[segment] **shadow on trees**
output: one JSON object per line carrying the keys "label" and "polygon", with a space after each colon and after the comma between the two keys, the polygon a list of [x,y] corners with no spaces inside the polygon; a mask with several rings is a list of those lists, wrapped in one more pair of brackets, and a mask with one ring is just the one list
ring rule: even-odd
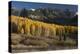
{"label": "shadow on trees", "polygon": [[17,26],[14,22],[10,22],[11,24],[11,33],[17,33],[18,31],[18,24]]}

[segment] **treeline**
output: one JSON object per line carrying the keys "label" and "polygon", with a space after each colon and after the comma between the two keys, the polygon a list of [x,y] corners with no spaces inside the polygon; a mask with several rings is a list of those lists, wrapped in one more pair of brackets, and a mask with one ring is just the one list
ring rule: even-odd
{"label": "treeline", "polygon": [[[53,37],[58,36],[59,38],[59,40],[66,40],[66,37],[70,37],[71,38],[76,39],[77,37],[77,31],[78,33],[77,29],[79,29],[75,26],[64,26],[53,24],[49,24],[37,21],[32,20],[27,18],[23,19],[25,18],[15,16],[11,16],[11,21],[12,25],[11,23],[11,29],[12,33],[18,33],[27,34],[29,36],[40,36]],[[76,38],[75,37],[76,35]]]}

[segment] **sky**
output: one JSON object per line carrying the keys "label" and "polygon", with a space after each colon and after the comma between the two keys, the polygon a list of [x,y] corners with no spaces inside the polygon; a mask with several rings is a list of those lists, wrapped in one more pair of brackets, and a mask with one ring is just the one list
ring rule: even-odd
{"label": "sky", "polygon": [[78,10],[78,6],[76,5],[72,5],[62,4],[58,4],[52,3],[54,4],[48,3],[39,3],[27,2],[22,2],[16,1],[12,1],[11,6],[12,4],[12,8],[22,9],[23,8],[30,9],[34,8],[32,9],[43,8],[49,8],[56,9],[54,8],[65,10],[65,9],[69,9],[70,11],[77,12]]}

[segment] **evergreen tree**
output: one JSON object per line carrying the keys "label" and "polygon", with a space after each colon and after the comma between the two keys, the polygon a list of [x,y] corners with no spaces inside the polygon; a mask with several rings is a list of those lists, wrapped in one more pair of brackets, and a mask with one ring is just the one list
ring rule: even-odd
{"label": "evergreen tree", "polygon": [[21,11],[20,16],[23,17],[28,17],[28,12],[24,7]]}
{"label": "evergreen tree", "polygon": [[68,17],[71,17],[71,13],[69,9],[67,9],[66,8],[65,13]]}

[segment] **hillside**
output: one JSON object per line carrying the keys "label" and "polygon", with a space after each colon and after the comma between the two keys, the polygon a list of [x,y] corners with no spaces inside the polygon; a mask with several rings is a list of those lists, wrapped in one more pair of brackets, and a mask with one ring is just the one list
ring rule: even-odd
{"label": "hillside", "polygon": [[11,35],[12,45],[11,43],[12,49],[17,49],[21,47],[24,49],[26,48],[27,51],[28,49],[29,48],[39,50],[44,49],[42,50],[46,50],[51,49],[49,50],[54,49],[62,49],[67,48],[65,49],[69,48],[67,49],[72,48],[77,48],[77,33],[78,29],[77,26],[67,26],[63,25],[65,26],[62,25],[52,24],[39,21],[34,20],[27,18],[16,16],[12,16],[14,15],[10,16],[11,20],[8,22],[11,23]]}

